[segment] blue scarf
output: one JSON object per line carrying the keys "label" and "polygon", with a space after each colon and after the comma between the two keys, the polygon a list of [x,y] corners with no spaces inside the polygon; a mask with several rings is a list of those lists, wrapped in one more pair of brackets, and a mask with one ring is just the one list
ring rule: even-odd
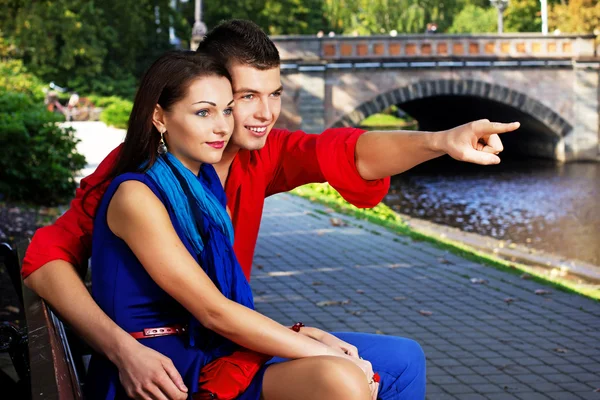
{"label": "blue scarf", "polygon": [[[166,198],[178,224],[191,244],[201,267],[225,297],[249,308],[254,309],[252,293],[248,282],[238,262],[233,249],[234,236],[232,223],[226,211],[226,197],[223,187],[213,166],[209,164],[202,164],[199,175],[195,175],[175,157],[168,153],[158,157],[152,167],[146,171]],[[213,347],[223,343],[201,328],[204,344]],[[190,344],[194,346],[194,331],[198,332],[199,325],[193,317],[190,329]]]}

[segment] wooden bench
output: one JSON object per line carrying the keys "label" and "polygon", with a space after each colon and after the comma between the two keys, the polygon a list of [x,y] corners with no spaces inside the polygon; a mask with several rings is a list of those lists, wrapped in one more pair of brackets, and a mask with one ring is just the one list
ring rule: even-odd
{"label": "wooden bench", "polygon": [[20,327],[17,322],[24,320],[22,293],[20,289],[21,281],[18,269],[18,258],[16,253],[8,244],[0,243],[0,264],[3,265],[17,296],[17,300],[18,312],[15,319],[16,323],[5,321],[0,322],[0,353],[7,353],[9,356],[17,376],[17,380],[3,371],[0,375],[0,379],[2,391],[8,390],[9,393],[15,393],[28,395],[29,391],[29,371],[28,352],[27,345],[28,341],[26,328]]}
{"label": "wooden bench", "polygon": [[[22,302],[27,324],[27,333],[22,339],[28,346],[23,346],[19,349],[13,349],[13,352],[21,352],[21,357],[27,365],[19,368],[21,373],[15,367],[21,380],[28,379],[32,400],[70,400],[83,398],[79,373],[83,370],[80,357],[74,357],[68,335],[62,322],[39,296],[22,284],[20,277],[20,267],[27,246],[27,242],[14,249],[5,244],[1,245],[5,265],[19,297]],[[20,359],[18,353],[15,358]]]}

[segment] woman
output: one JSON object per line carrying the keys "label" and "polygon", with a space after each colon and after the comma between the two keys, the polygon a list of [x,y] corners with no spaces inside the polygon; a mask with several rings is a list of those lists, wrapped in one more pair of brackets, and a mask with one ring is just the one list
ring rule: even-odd
{"label": "woman", "polygon": [[[92,271],[93,295],[105,312],[133,336],[171,359],[182,376],[192,396],[220,398],[219,382],[225,382],[228,390],[236,381],[240,390],[236,398],[275,400],[281,397],[270,394],[278,384],[277,374],[293,372],[302,386],[310,385],[314,399],[367,399],[376,397],[378,384],[369,362],[293,331],[254,311],[251,290],[234,256],[232,245],[233,235],[231,223],[225,209],[226,200],[221,183],[211,164],[219,161],[233,129],[232,109],[234,105],[229,75],[222,66],[206,55],[189,52],[175,52],[164,55],[152,65],[143,78],[134,103],[126,138],[111,176],[112,181],[97,211],[93,238]],[[116,367],[100,356],[93,356],[86,388],[89,398],[119,398],[127,396],[120,384]],[[286,368],[277,368],[282,364],[262,366],[271,356],[293,359]],[[302,398],[291,387],[286,399]],[[161,393],[148,393],[148,398],[165,398]],[[234,367],[244,362],[243,373]]]}

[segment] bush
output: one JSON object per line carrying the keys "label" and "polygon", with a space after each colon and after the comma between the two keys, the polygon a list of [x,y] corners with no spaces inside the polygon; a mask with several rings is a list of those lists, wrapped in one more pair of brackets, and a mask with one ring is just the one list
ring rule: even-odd
{"label": "bush", "polygon": [[96,95],[88,95],[90,96],[86,96],[92,103],[94,106],[102,108],[106,108],[111,105],[118,102],[123,100],[123,99],[117,96],[112,96],[108,97]]}
{"label": "bush", "polygon": [[0,146],[2,153],[0,160],[0,196],[7,199],[46,205],[54,205],[65,201],[72,197],[76,186],[74,179],[76,173],[86,165],[84,156],[76,152],[77,141],[72,128],[63,128],[58,124],[65,119],[62,115],[49,112],[42,103],[23,93],[5,92],[0,94]]}
{"label": "bush", "polygon": [[45,86],[40,79],[27,71],[21,60],[9,59],[8,60],[0,61],[0,93],[11,92],[23,93],[37,101],[42,101],[44,97],[44,93],[43,90]]}
{"label": "bush", "polygon": [[95,93],[104,96],[117,96],[123,98],[132,99],[134,98],[137,86],[137,80],[131,75],[125,75],[118,78],[107,76],[100,76],[93,79],[87,79],[84,77],[76,76],[66,82],[66,85],[71,89],[80,93]]}
{"label": "bush", "polygon": [[131,101],[119,99],[120,100],[115,101],[107,107],[105,108],[100,117],[100,120],[105,123],[109,126],[113,126],[117,128],[127,129],[128,122],[130,114],[132,110],[133,104]]}

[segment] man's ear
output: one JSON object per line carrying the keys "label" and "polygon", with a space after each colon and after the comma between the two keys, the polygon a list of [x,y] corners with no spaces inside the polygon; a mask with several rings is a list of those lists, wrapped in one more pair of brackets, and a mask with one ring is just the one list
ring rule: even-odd
{"label": "man's ear", "polygon": [[157,130],[161,133],[163,133],[167,131],[167,126],[165,117],[165,113],[162,107],[158,104],[155,107],[153,115],[152,121]]}

